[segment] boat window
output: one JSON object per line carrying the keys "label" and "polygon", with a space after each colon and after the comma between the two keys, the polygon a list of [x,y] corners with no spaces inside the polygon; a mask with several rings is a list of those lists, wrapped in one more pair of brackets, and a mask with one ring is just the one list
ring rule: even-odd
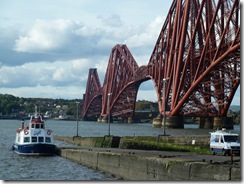
{"label": "boat window", "polygon": [[30,137],[24,137],[24,142],[30,142]]}
{"label": "boat window", "polygon": [[31,127],[34,128],[34,124],[32,124]]}
{"label": "boat window", "polygon": [[41,124],[41,128],[44,129],[44,124]]}
{"label": "boat window", "polygon": [[46,137],[46,141],[47,143],[51,143],[51,138],[50,137]]}
{"label": "boat window", "polygon": [[37,142],[37,137],[32,137],[32,142]]}
{"label": "boat window", "polygon": [[36,124],[36,128],[40,128],[40,125],[38,124]]}
{"label": "boat window", "polygon": [[44,142],[44,138],[42,137],[38,137],[38,142]]}

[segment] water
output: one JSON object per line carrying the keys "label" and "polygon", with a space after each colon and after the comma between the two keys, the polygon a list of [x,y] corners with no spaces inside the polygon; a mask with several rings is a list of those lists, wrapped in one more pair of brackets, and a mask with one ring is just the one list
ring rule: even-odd
{"label": "water", "polygon": [[[58,156],[40,157],[33,157],[19,156],[10,149],[14,141],[16,129],[18,129],[21,125],[21,121],[15,120],[0,120],[0,129],[1,127],[0,135],[1,139],[0,146],[0,180],[70,180],[116,180],[118,179],[110,175],[99,172]],[[132,124],[110,123],[110,134],[116,136],[156,136],[163,133],[163,128],[152,128],[152,125],[147,123],[136,124]],[[93,122],[80,121],[78,124],[78,135],[84,137],[95,137],[108,135],[108,124]],[[75,136],[77,131],[77,121],[64,121],[46,120],[46,128],[53,130],[55,135],[64,136]],[[192,125],[185,125],[185,129],[166,129],[166,135],[208,135],[211,130],[197,129],[197,125]],[[235,126],[233,132],[240,132],[240,126]],[[63,145],[68,144],[56,140],[55,145]],[[27,119],[26,125],[29,123]]]}

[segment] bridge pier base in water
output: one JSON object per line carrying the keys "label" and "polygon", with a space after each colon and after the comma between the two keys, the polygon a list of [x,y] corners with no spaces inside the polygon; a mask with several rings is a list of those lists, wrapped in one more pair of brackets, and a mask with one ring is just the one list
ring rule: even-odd
{"label": "bridge pier base in water", "polygon": [[157,128],[161,128],[162,124],[162,117],[163,116],[159,115],[157,117],[153,119],[152,126],[152,127]]}
{"label": "bridge pier base in water", "polygon": [[[180,129],[184,129],[184,121],[183,117],[177,116],[174,116],[170,117],[166,117],[166,119],[165,126],[169,128]],[[162,129],[164,126],[164,118],[162,118]]]}
{"label": "bridge pier base in water", "polygon": [[198,120],[199,128],[202,129],[216,129],[220,128],[233,129],[233,118],[231,117],[199,117],[197,118]]}
{"label": "bridge pier base in water", "polygon": [[109,117],[106,116],[102,117],[102,121],[100,122],[104,123],[108,123],[108,118]]}
{"label": "bridge pier base in water", "polygon": [[198,126],[199,124],[198,128],[201,129],[213,129],[213,118],[211,117],[199,117],[197,118],[198,122]]}
{"label": "bridge pier base in water", "polygon": [[127,123],[129,124],[134,123],[134,118],[132,117],[128,117],[128,119]]}
{"label": "bridge pier base in water", "polygon": [[97,122],[102,123],[102,117],[100,115],[97,119]]}
{"label": "bridge pier base in water", "polygon": [[221,128],[232,129],[234,128],[233,123],[233,117],[214,117],[213,128],[216,129]]}

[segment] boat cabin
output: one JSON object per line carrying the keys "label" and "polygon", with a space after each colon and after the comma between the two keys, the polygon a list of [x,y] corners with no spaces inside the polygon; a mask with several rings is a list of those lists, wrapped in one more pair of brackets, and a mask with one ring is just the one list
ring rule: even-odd
{"label": "boat cabin", "polygon": [[40,115],[35,115],[31,117],[29,124],[30,125],[25,128],[24,127],[24,122],[22,122],[22,128],[17,130],[16,141],[18,143],[26,144],[33,143],[53,143],[53,135],[51,130],[45,129],[45,124]]}
{"label": "boat cabin", "polygon": [[54,142],[53,134],[52,130],[48,129],[45,129],[45,124],[41,116],[37,112],[37,105],[35,108],[35,115],[30,118],[29,126],[25,127],[25,124],[23,119],[22,122],[22,127],[17,130],[16,135],[15,143],[13,144],[12,148],[16,153],[24,155],[51,155],[56,154],[57,148]]}
{"label": "boat cabin", "polygon": [[39,129],[45,129],[45,126],[44,121],[43,121],[41,116],[37,115],[36,116],[32,116],[30,122],[30,128]]}

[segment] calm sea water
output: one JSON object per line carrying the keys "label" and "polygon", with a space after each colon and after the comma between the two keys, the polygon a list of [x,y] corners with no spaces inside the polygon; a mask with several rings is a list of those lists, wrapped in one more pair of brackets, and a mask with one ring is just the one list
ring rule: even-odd
{"label": "calm sea water", "polygon": [[[1,127],[0,135],[1,139],[0,144],[0,180],[73,180],[112,180],[116,180],[118,179],[110,175],[99,172],[58,156],[40,157],[33,157],[19,156],[10,149],[15,139],[15,132],[21,125],[21,121],[15,120],[0,120],[0,129]],[[152,125],[147,123],[133,124],[111,123],[110,126],[110,134],[116,136],[156,136],[163,133],[163,128],[152,128]],[[108,124],[93,122],[78,121],[78,135],[84,137],[92,137],[108,135]],[[66,121],[46,120],[46,128],[53,130],[55,135],[64,136],[75,136],[77,131],[77,121]],[[171,135],[208,135],[211,130],[197,129],[197,125],[185,125],[185,129],[166,129],[166,134]],[[240,126],[235,126],[233,132],[240,132]],[[55,145],[63,145],[68,144],[56,140]],[[29,122],[27,119],[26,126]]]}

